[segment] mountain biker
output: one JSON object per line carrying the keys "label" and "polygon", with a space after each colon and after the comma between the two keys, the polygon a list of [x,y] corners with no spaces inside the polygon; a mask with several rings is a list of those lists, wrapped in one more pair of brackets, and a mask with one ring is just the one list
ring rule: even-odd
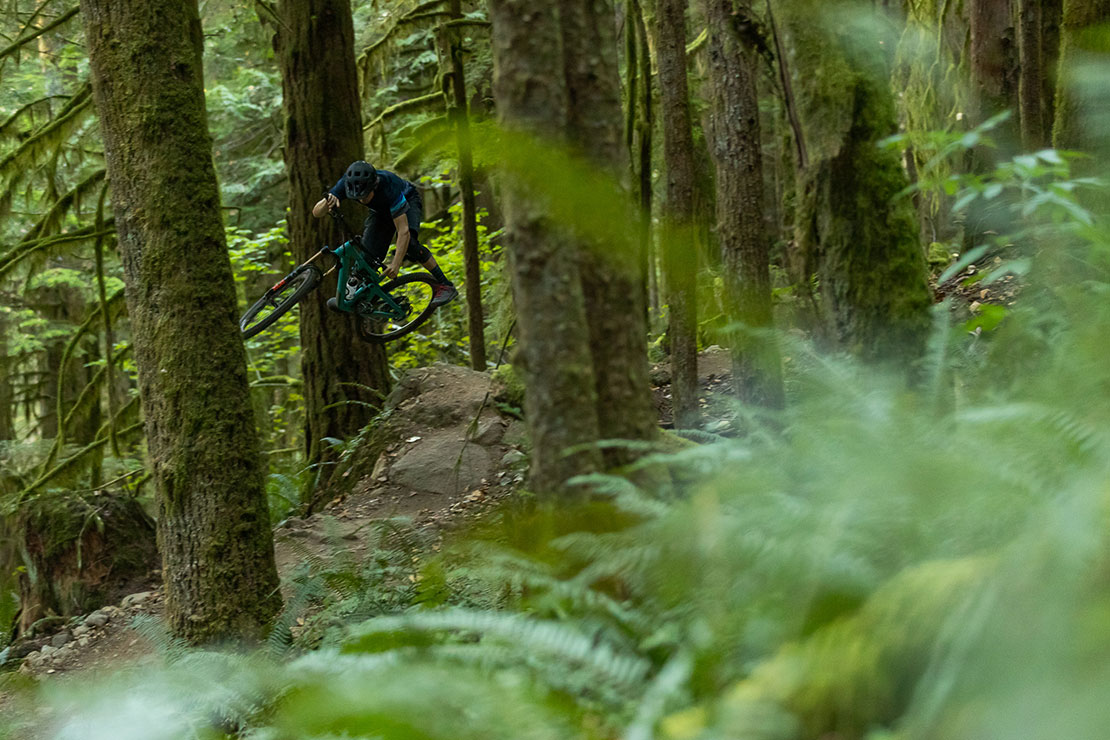
{"label": "mountain biker", "polygon": [[[365,254],[384,262],[389,247],[396,234],[396,247],[391,260],[384,270],[387,279],[396,278],[403,261],[421,264],[436,280],[431,306],[440,306],[458,297],[457,289],[441,270],[431,252],[419,242],[418,236],[423,213],[423,202],[418,189],[410,182],[389,171],[376,169],[367,162],[360,160],[352,163],[341,178],[312,209],[313,216],[321,218],[331,209],[337,208],[343,199],[355,200],[368,208],[369,213],[364,223],[361,243]],[[329,307],[339,310],[333,297],[328,302]]]}

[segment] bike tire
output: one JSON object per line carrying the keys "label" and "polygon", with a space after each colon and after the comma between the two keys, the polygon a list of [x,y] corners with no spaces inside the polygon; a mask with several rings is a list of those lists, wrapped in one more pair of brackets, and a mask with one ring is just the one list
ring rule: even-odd
{"label": "bike tire", "polygon": [[437,307],[430,304],[435,288],[438,284],[430,275],[423,273],[413,273],[396,278],[382,285],[382,290],[396,297],[395,291],[418,296],[415,300],[410,298],[410,302],[414,302],[409,313],[409,319],[399,324],[395,321],[387,322],[369,317],[356,315],[356,322],[358,333],[361,339],[371,344],[381,344],[401,337],[412,332],[429,319]]}
{"label": "bike tire", "polygon": [[[282,286],[276,290],[272,288],[246,311],[241,318],[239,324],[244,339],[252,337],[269,327],[314,289],[316,288],[322,279],[322,272],[315,265],[303,265],[292,272],[276,285]],[[266,308],[271,308],[270,312],[258,318]]]}

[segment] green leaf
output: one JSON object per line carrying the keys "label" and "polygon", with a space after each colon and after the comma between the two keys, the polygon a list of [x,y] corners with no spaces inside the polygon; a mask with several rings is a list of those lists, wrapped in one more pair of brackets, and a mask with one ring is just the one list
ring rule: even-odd
{"label": "green leaf", "polygon": [[979,315],[970,320],[964,324],[964,328],[969,332],[973,332],[977,329],[984,331],[990,331],[994,329],[1002,322],[1009,312],[1004,306],[993,304],[982,304],[979,308]]}

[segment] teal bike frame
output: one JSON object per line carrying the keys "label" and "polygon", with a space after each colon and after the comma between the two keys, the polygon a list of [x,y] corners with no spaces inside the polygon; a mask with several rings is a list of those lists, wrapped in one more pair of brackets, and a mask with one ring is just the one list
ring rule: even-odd
{"label": "teal bike frame", "polygon": [[[388,293],[380,287],[384,265],[376,259],[372,262],[367,260],[355,239],[350,239],[334,249],[326,246],[303,264],[312,263],[317,257],[327,254],[335,258],[338,269],[336,304],[343,311],[373,318],[401,320],[407,318],[410,308],[400,304]],[[351,277],[356,268],[368,279],[348,300],[346,296],[347,280]],[[341,215],[332,210],[332,215],[345,233],[349,233]]]}

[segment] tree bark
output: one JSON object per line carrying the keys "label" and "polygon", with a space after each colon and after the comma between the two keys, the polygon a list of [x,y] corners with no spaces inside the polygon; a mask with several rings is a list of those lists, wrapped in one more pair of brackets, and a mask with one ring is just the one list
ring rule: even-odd
{"label": "tree bark", "polygon": [[1042,24],[1042,37],[1041,41],[1042,55],[1043,87],[1042,95],[1043,107],[1043,128],[1047,145],[1051,145],[1052,134],[1055,117],[1055,102],[1060,54],[1063,0],[1044,0],[1041,6]]}
{"label": "tree bark", "polygon": [[238,311],[223,227],[204,102],[201,29],[196,0],[81,0],[93,89],[100,121],[125,278],[127,300],[158,511],[158,534],[166,593],[166,619],[174,633],[196,643],[247,636],[260,637],[281,605],[257,435],[247,386],[245,352],[237,323]]}
{"label": "tree bark", "polygon": [[732,333],[731,348],[734,382],[737,395],[746,402],[773,408],[781,407],[784,401],[780,358],[776,344],[766,333],[773,328],[769,264],[769,246],[763,215],[765,211],[758,98],[756,87],[756,53],[747,36],[754,21],[750,2],[739,0],[701,0],[709,32],[707,51],[708,75],[715,95],[711,116],[711,152],[716,168],[717,194],[717,230],[725,268],[725,288],[732,321],[739,322],[743,328]]}
{"label": "tree bark", "polygon": [[[9,324],[7,312],[0,311],[0,441],[15,439],[14,411],[15,405],[12,375],[15,369],[15,363],[9,352]],[[0,491],[3,491],[3,484],[0,480]]]}
{"label": "tree bark", "polygon": [[970,43],[969,58],[972,86],[976,110],[972,118],[973,123],[979,123],[1004,110],[1015,110],[1018,90],[1017,79],[1017,58],[1018,54],[1014,29],[1012,0],[971,0],[969,8],[970,24]]}
{"label": "tree bark", "polygon": [[[529,484],[541,493],[558,491],[571,476],[597,470],[600,460],[596,449],[587,448],[571,456],[563,453],[570,447],[593,444],[599,438],[595,383],[588,338],[587,319],[576,252],[556,234],[540,203],[518,180],[508,177],[503,187],[510,272],[519,334],[518,363],[525,379],[525,411],[533,448]],[[494,65],[494,90],[500,123],[508,129],[534,135],[553,145],[562,145],[568,106],[563,76],[550,72],[563,67],[558,19],[560,4],[551,0],[490,0]]]}
{"label": "tree bark", "polygon": [[[474,193],[474,178],[465,73],[462,57],[461,29],[455,28],[448,31],[449,37],[448,51],[451,65],[452,104],[448,113],[454,125],[458,150],[458,178],[462,210],[463,248],[468,316],[468,329],[471,367],[482,372],[486,369],[486,356],[477,229],[477,211]],[[462,17],[461,0],[449,0],[449,17],[457,19]]]}
{"label": "tree bark", "polygon": [[810,166],[798,174],[795,238],[806,262],[818,278],[822,300],[821,307],[832,341],[868,360],[915,359],[924,348],[932,296],[926,280],[926,269],[911,201],[895,198],[909,183],[898,153],[880,147],[879,142],[896,131],[896,113],[886,59],[878,44],[860,44],[857,40],[874,29],[862,15],[854,26],[828,25],[822,12],[844,6],[850,1],[794,0],[788,4],[781,29],[787,36],[793,56],[791,67],[799,95],[799,115],[808,146]]}
{"label": "tree bark", "polygon": [[[1106,130],[1107,122],[1100,111],[1105,110],[1107,99],[1103,81],[1083,80],[1075,74],[1085,55],[1097,50],[1091,46],[1096,40],[1086,32],[1094,26],[1110,22],[1110,0],[1064,0],[1061,30],[1061,42],[1053,140],[1055,148],[1079,150],[1094,154],[1107,145]],[[1098,165],[1090,161],[1075,163],[1080,171],[1102,174]]]}
{"label": "tree bark", "polygon": [[1019,16],[1020,42],[1019,50],[1020,59],[1019,101],[1021,131],[1023,148],[1028,151],[1040,149],[1048,144],[1044,126],[1044,107],[1043,102],[1044,84],[1042,38],[1043,31],[1042,0],[1020,0]]}
{"label": "tree bark", "polygon": [[[647,357],[646,303],[645,278],[639,240],[629,240],[629,247],[619,244],[583,244],[581,278],[586,304],[592,361],[595,375],[599,429],[603,439],[647,440],[654,437],[658,428],[651,399]],[[627,171],[627,150],[622,146],[620,83],[617,74],[615,32],[605,0],[563,0],[560,14],[567,97],[567,134],[572,150],[615,178]],[[628,452],[614,448],[604,455],[610,465],[629,461]]]}
{"label": "tree bark", "polygon": [[695,164],[688,87],[686,51],[686,0],[659,0],[653,25],[661,102],[664,158],[667,173],[665,211],[669,226],[662,244],[668,311],[668,334],[671,362],[671,390],[675,427],[694,428],[699,420],[697,366],[697,318],[696,285],[698,258],[693,229],[695,182]]}
{"label": "tree bark", "polygon": [[[363,157],[360,105],[354,56],[353,25],[349,0],[280,0],[274,42],[282,74],[285,133],[284,157],[290,185],[288,229],[294,259],[301,262],[316,252],[332,225],[311,217],[311,207],[342,175],[350,163]],[[328,465],[335,453],[323,438],[352,438],[369,420],[389,389],[388,364],[384,348],[359,341],[352,321],[332,314],[326,310],[326,299],[336,293],[334,276],[300,303],[300,329],[305,406],[305,441],[308,463],[318,465],[325,484],[334,466]],[[326,243],[339,244],[341,235],[332,233]]]}

